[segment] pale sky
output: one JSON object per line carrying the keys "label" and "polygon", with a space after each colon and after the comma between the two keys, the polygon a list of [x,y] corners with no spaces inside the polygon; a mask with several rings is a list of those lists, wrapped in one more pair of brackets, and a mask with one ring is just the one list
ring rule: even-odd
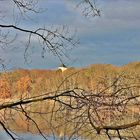
{"label": "pale sky", "polygon": [[[69,66],[81,67],[96,63],[104,63],[118,65],[123,65],[135,61],[140,61],[140,0],[97,0],[97,5],[101,11],[101,17],[90,18],[88,19],[81,15],[80,9],[76,9],[74,4],[74,0],[70,2],[71,1],[65,0],[40,0],[41,2],[39,6],[47,10],[39,14],[33,14],[29,13],[27,20],[21,19],[17,26],[22,28],[33,29],[43,26],[50,27],[65,25],[69,26],[69,28],[77,30],[77,37],[80,41],[80,44],[75,48],[69,52],[67,52],[70,58],[69,60],[65,58],[64,59],[65,64]],[[32,48],[30,52],[31,54],[29,59],[33,61],[29,64],[25,63],[23,52],[24,48],[24,44],[26,43],[26,38],[25,34],[18,34],[17,38],[19,41],[14,43],[11,50],[8,49],[4,50],[0,50],[0,55],[6,59],[7,67],[10,68],[27,68],[31,69],[33,68],[46,69],[50,69],[58,67],[60,65],[60,61],[55,57],[51,54],[47,54],[43,60],[41,57],[41,51],[35,39],[32,42]],[[15,13],[14,17],[17,17],[17,12],[13,12],[12,3],[9,7],[10,0],[0,1],[0,10],[5,11],[0,14],[5,16],[4,20],[0,20],[0,24],[10,24],[14,23],[13,17],[13,13]],[[13,50],[13,46],[15,47]]]}

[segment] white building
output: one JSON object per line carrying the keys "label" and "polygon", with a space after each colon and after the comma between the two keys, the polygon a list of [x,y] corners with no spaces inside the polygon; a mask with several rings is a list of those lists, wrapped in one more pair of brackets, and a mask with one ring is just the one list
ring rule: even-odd
{"label": "white building", "polygon": [[68,69],[64,64],[61,65],[57,68],[59,69],[63,72]]}

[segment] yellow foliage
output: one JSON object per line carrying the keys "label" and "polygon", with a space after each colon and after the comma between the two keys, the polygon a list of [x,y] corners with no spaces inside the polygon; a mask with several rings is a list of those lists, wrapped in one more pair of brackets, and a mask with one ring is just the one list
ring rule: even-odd
{"label": "yellow foliage", "polygon": [[31,88],[32,81],[30,77],[28,76],[24,76],[26,77],[21,77],[16,83],[16,87],[17,91],[22,93],[29,92]]}
{"label": "yellow foliage", "polygon": [[9,82],[5,79],[0,79],[0,98],[7,98],[11,96],[10,87],[10,86]]}

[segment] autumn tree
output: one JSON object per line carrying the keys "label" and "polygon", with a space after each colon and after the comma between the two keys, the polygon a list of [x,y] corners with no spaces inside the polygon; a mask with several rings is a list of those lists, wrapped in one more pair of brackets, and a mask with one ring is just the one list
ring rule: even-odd
{"label": "autumn tree", "polygon": [[24,76],[26,77],[22,77],[16,82],[16,86],[17,92],[21,94],[21,98],[22,96],[23,95],[28,96],[29,92],[30,94],[32,82],[29,76]]}
{"label": "autumn tree", "polygon": [[3,79],[5,78],[1,79],[0,80],[0,97],[3,98],[9,98],[11,96],[10,83],[9,84],[8,79]]}

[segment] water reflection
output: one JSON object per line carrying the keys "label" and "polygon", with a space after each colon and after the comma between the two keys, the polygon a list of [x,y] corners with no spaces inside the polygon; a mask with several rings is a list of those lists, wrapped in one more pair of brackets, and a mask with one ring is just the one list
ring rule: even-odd
{"label": "water reflection", "polygon": [[[18,134],[18,139],[21,140],[44,140],[44,138],[42,136],[34,134],[28,133],[21,133],[23,134]],[[8,134],[3,131],[0,131],[0,140],[12,140],[8,135]],[[62,138],[60,138],[53,136],[48,137],[47,135],[47,140],[67,140],[69,139],[65,137],[65,138],[60,137]],[[75,140],[84,140],[86,139],[76,138],[72,138]],[[15,137],[17,137],[16,135]]]}
{"label": "water reflection", "polygon": [[[17,140],[44,140],[44,138],[42,136],[29,133],[28,134],[26,133],[22,134],[24,133],[20,134],[18,134],[18,138],[20,138]],[[0,132],[0,140],[13,140],[10,138],[9,137],[5,132],[1,131]],[[47,140],[68,140],[68,138],[60,138],[52,136],[48,137],[47,136]],[[76,138],[72,138],[72,140],[85,140],[87,139]],[[111,139],[113,140],[121,140],[119,138],[115,137],[113,138]],[[96,138],[99,140],[102,140],[100,139]],[[103,140],[107,140],[109,139],[105,139]],[[123,138],[122,140],[124,140]]]}
{"label": "water reflection", "polygon": [[[27,134],[28,133],[25,134],[21,133],[23,134],[18,134],[18,138],[21,140],[44,140],[44,138],[42,136],[29,133]],[[9,134],[4,133],[6,132],[1,131],[0,134],[0,140],[13,140],[7,135]],[[58,140],[58,138],[54,137],[47,137],[48,140]],[[17,137],[16,135],[15,137]]]}

